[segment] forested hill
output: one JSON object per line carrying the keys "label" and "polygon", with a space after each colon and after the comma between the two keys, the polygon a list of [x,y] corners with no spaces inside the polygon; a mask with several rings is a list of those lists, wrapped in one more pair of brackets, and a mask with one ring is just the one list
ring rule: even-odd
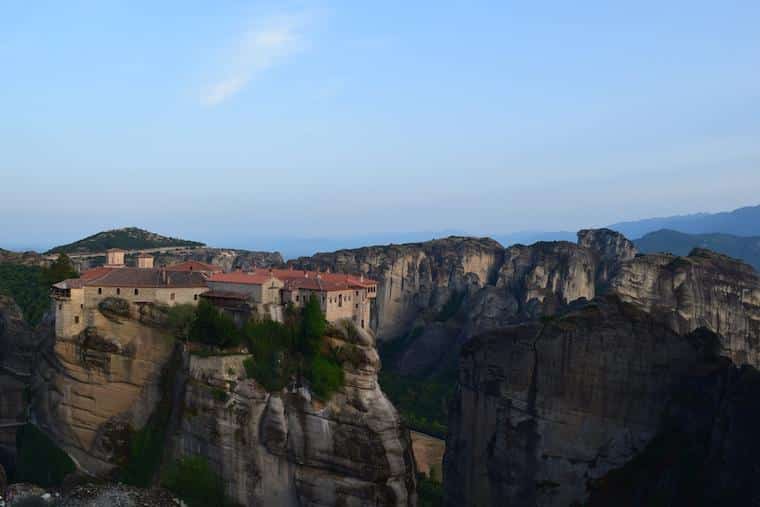
{"label": "forested hill", "polygon": [[60,253],[75,254],[103,252],[111,248],[119,248],[127,250],[145,249],[167,247],[203,247],[204,243],[168,237],[134,227],[129,227],[101,232],[69,244],[58,246],[45,253],[49,254]]}

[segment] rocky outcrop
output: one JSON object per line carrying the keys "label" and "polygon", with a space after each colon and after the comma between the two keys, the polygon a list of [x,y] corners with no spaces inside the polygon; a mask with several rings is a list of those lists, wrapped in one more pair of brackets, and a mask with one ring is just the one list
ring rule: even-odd
{"label": "rocky outcrop", "polygon": [[21,311],[11,298],[0,295],[0,466],[12,472],[15,467],[16,445],[16,424],[23,424],[28,419],[29,401],[27,393],[33,376],[38,340],[33,330],[25,322]]}
{"label": "rocky outcrop", "polygon": [[[154,256],[154,264],[157,266],[174,264],[186,261],[197,261],[211,264],[221,267],[224,271],[245,270],[250,270],[255,267],[278,267],[284,265],[284,260],[280,252],[251,251],[247,250],[204,247],[197,247],[179,248],[175,247],[157,251],[150,250],[150,254]],[[96,254],[89,254],[75,255],[71,258],[80,272],[94,267],[103,265],[106,260],[104,252]],[[131,265],[136,264],[136,254],[128,254],[127,263]]]}
{"label": "rocky outcrop", "polygon": [[92,319],[93,325],[74,338],[56,338],[53,351],[45,354],[45,361],[40,364],[38,381],[34,391],[34,411],[39,425],[88,473],[104,475],[124,459],[124,442],[132,431],[143,428],[162,396],[160,385],[162,371],[174,351],[174,340],[165,328],[143,322],[141,318],[146,313],[144,309],[127,315],[115,315],[105,311],[93,311]]}
{"label": "rocky outcrop", "polygon": [[198,454],[206,457],[223,478],[230,498],[244,505],[314,506],[342,505],[349,506],[398,506],[415,505],[415,477],[410,438],[397,413],[377,384],[378,357],[370,337],[364,334],[361,342],[349,344],[336,339],[332,345],[351,347],[354,367],[345,362],[346,384],[325,403],[314,398],[306,387],[292,387],[279,392],[267,392],[253,380],[246,379],[243,361],[247,356],[190,357],[184,409],[175,447],[175,456]]}
{"label": "rocky outcrop", "polygon": [[381,340],[395,338],[409,331],[416,321],[427,317],[432,319],[456,293],[469,293],[494,282],[503,257],[503,247],[493,240],[485,238],[448,237],[444,239],[400,245],[376,246],[320,254],[291,261],[290,265],[303,269],[331,270],[335,272],[362,273],[379,282],[377,296],[373,310],[373,327]]}
{"label": "rocky outcrop", "polygon": [[723,337],[724,353],[736,363],[760,366],[760,276],[748,265],[726,256],[702,249],[696,249],[687,257],[676,257],[664,254],[656,254],[641,256],[623,264],[619,274],[611,281],[611,291],[617,294],[624,300],[635,304],[668,323],[671,328],[681,333],[687,333],[699,327],[708,327]]}
{"label": "rocky outcrop", "polygon": [[478,336],[463,347],[459,373],[459,388],[451,408],[444,471],[447,505],[472,505],[565,506],[587,500],[587,484],[622,466],[646,447],[658,431],[660,418],[672,391],[686,371],[711,349],[717,339],[716,335],[682,336],[638,308],[613,298],[585,303],[553,319],[510,327]]}

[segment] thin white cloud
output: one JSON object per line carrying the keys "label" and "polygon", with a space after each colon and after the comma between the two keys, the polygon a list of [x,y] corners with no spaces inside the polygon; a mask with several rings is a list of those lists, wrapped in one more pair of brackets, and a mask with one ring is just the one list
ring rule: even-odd
{"label": "thin white cloud", "polygon": [[241,38],[237,46],[236,52],[231,69],[226,76],[207,87],[203,92],[201,98],[201,104],[208,106],[215,106],[232,97],[246,87],[257,75],[278,64],[306,47],[305,32],[310,17],[305,14],[277,16],[255,23]]}

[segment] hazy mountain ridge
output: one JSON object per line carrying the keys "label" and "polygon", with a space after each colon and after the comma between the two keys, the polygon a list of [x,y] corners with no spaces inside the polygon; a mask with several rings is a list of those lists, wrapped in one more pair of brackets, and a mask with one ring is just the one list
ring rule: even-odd
{"label": "hazy mountain ridge", "polygon": [[701,213],[677,216],[663,217],[621,222],[608,226],[608,228],[615,230],[630,238],[639,238],[651,232],[668,229],[690,234],[721,233],[739,236],[760,236],[760,205],[743,207],[730,211],[715,213]]}
{"label": "hazy mountain ridge", "polygon": [[687,255],[695,248],[706,248],[744,261],[753,266],[756,270],[760,271],[760,236],[745,237],[722,233],[698,234],[690,234],[668,229],[664,229],[647,234],[634,242],[639,250],[643,253],[655,253],[666,252],[681,256]]}
{"label": "hazy mountain ridge", "polygon": [[45,253],[50,254],[60,253],[75,254],[97,253],[112,248],[119,248],[127,250],[146,249],[166,247],[203,247],[204,243],[165,236],[135,227],[125,228],[103,231],[71,243],[54,247]]}

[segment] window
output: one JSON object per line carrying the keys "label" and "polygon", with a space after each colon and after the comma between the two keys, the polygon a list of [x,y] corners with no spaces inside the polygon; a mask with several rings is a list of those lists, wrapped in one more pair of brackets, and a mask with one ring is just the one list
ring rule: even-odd
{"label": "window", "polygon": [[361,322],[361,328],[364,328],[365,326],[364,319],[362,319]]}
{"label": "window", "polygon": [[355,295],[358,296],[359,296],[359,292],[357,291],[355,291]]}
{"label": "window", "polygon": [[60,310],[62,310],[63,306],[62,303],[59,303],[58,308]]}
{"label": "window", "polygon": [[82,304],[80,304],[80,309],[83,309],[84,307],[84,305]]}
{"label": "window", "polygon": [[74,318],[74,322],[75,324],[79,324],[79,316],[75,316]]}
{"label": "window", "polygon": [[299,297],[300,296],[296,295],[295,299],[298,303],[299,299]]}
{"label": "window", "polygon": [[338,306],[341,307],[342,307],[343,301],[343,296],[341,293],[338,298]]}
{"label": "window", "polygon": [[198,294],[194,294],[194,300],[197,301],[198,299]]}
{"label": "window", "polygon": [[119,295],[120,295],[120,288],[117,288],[116,290],[116,294]]}
{"label": "window", "polygon": [[355,304],[355,308],[358,309],[359,308],[359,304],[357,304],[359,303]]}
{"label": "window", "polygon": [[99,295],[102,294],[102,288],[98,288],[98,293]]}
{"label": "window", "polygon": [[175,293],[170,293],[170,300],[174,301],[175,299]]}
{"label": "window", "polygon": [[135,288],[134,291],[134,295],[139,295],[139,289]]}

